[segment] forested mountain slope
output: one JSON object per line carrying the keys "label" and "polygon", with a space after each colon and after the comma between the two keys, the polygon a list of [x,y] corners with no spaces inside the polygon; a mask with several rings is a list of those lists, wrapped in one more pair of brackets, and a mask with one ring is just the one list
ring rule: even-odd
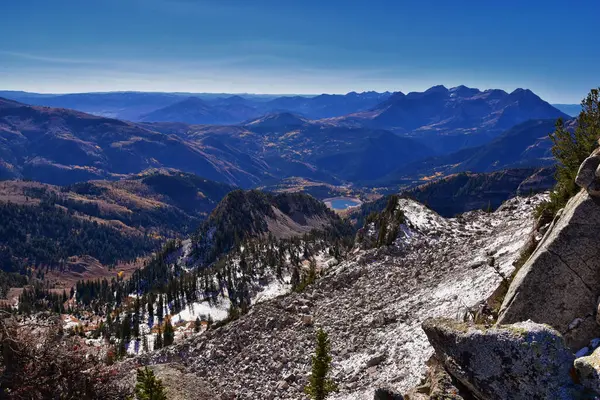
{"label": "forested mountain slope", "polygon": [[176,172],[157,171],[118,181],[92,181],[62,187],[26,181],[0,181],[0,204],[3,214],[0,241],[3,250],[1,269],[8,271],[23,270],[27,267],[38,267],[65,269],[70,262],[89,256],[105,265],[111,265],[148,254],[167,238],[180,237],[194,231],[224,196],[235,188],[224,184],[208,181],[193,175]]}
{"label": "forested mountain slope", "polygon": [[300,237],[314,230],[329,231],[339,230],[345,232],[349,229],[336,214],[323,203],[306,194],[296,193],[286,193],[274,194],[264,193],[256,190],[246,191],[237,190],[228,194],[215,209],[192,237],[192,246],[193,252],[202,263],[210,263],[247,239],[251,238],[272,236],[276,239],[288,239],[294,237]]}

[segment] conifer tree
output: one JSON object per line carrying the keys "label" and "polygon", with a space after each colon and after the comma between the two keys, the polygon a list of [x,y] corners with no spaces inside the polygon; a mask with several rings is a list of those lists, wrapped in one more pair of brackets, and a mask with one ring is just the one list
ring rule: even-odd
{"label": "conifer tree", "polygon": [[148,344],[148,340],[147,335],[144,334],[142,337],[142,348],[144,353],[148,353],[149,349]]}
{"label": "conifer tree", "polygon": [[598,145],[597,141],[600,137],[600,89],[592,89],[582,103],[582,110],[577,119],[577,126],[574,131],[566,128],[562,119],[557,120],[555,131],[550,136],[553,143],[552,152],[558,162],[556,176],[557,183],[551,195],[551,199],[549,203],[542,204],[540,212],[548,211],[553,215],[566,204],[571,197],[576,194],[579,189],[575,182],[579,168],[582,163]]}
{"label": "conifer tree", "polygon": [[162,330],[160,326],[159,325],[157,334],[154,342],[154,351],[163,347],[163,341]]}
{"label": "conifer tree", "polygon": [[300,273],[298,265],[294,264],[292,267],[292,271],[291,280],[290,282],[293,289],[295,290],[298,286],[300,283]]}
{"label": "conifer tree", "polygon": [[149,321],[153,321],[154,317],[154,296],[150,295],[147,307],[148,313]]}
{"label": "conifer tree", "polygon": [[164,346],[168,346],[174,343],[174,336],[175,334],[173,326],[172,326],[170,317],[167,317],[165,323],[163,339]]}
{"label": "conifer tree", "polygon": [[164,308],[163,297],[161,293],[159,296],[159,297],[157,309],[156,314],[160,324],[161,323],[162,323],[164,315]]}
{"label": "conifer tree", "polygon": [[387,220],[382,216],[380,219],[380,226],[377,243],[377,247],[381,247],[382,246],[386,243],[387,231]]}
{"label": "conifer tree", "polygon": [[135,389],[136,400],[167,400],[164,387],[161,382],[148,367],[146,367],[137,371],[137,381]]}
{"label": "conifer tree", "polygon": [[331,379],[327,377],[331,367],[330,342],[327,333],[322,329],[318,329],[316,337],[316,346],[315,353],[312,357],[312,369],[308,384],[305,388],[305,393],[309,395],[314,400],[324,400],[331,393],[337,391],[337,386]]}
{"label": "conifer tree", "polygon": [[126,341],[123,339],[122,338],[119,342],[118,349],[118,355],[117,353],[118,358],[124,358],[127,354]]}

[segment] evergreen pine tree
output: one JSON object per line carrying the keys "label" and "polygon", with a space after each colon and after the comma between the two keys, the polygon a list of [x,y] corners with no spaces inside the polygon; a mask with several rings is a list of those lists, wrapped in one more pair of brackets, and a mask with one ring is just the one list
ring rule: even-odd
{"label": "evergreen pine tree", "polygon": [[135,389],[136,400],[167,400],[164,388],[161,382],[148,367],[146,367],[137,371],[137,381]]}
{"label": "evergreen pine tree", "polygon": [[162,330],[160,326],[159,325],[157,334],[154,342],[154,351],[163,347],[163,341]]}
{"label": "evergreen pine tree", "polygon": [[147,335],[143,335],[142,338],[142,348],[144,353],[148,353],[149,349],[148,344],[148,340]]}
{"label": "evergreen pine tree", "polygon": [[387,219],[382,216],[380,219],[380,227],[378,235],[377,246],[377,247],[381,247],[382,246],[386,243],[387,231]]}
{"label": "evergreen pine tree", "polygon": [[548,211],[553,215],[566,204],[569,199],[578,192],[579,188],[575,183],[575,179],[580,166],[583,162],[598,145],[597,141],[600,137],[600,89],[592,89],[588,95],[582,102],[582,111],[577,119],[577,126],[574,132],[566,128],[562,119],[557,120],[555,132],[549,135],[553,143],[552,152],[558,162],[556,176],[557,183],[551,195],[550,202],[541,205],[541,212]]}
{"label": "evergreen pine tree", "polygon": [[151,324],[154,322],[152,322],[154,319],[154,296],[150,295],[152,296],[149,296],[149,300],[147,306],[148,314],[148,318]]}
{"label": "evergreen pine tree", "polygon": [[162,323],[164,315],[164,308],[163,297],[161,293],[159,296],[158,304],[156,312],[157,317],[159,321],[159,323]]}
{"label": "evergreen pine tree", "polygon": [[293,290],[297,290],[296,289],[300,283],[300,272],[299,268],[297,264],[292,265],[292,271],[291,280],[290,282]]}
{"label": "evergreen pine tree", "polygon": [[318,329],[316,337],[316,346],[315,353],[312,357],[312,369],[308,384],[305,388],[305,393],[309,395],[314,400],[324,400],[331,393],[337,391],[337,386],[331,379],[327,378],[328,373],[331,367],[330,342],[327,334],[323,329]]}
{"label": "evergreen pine tree", "polygon": [[118,355],[117,353],[118,358],[123,358],[125,357],[127,353],[126,342],[123,338],[119,341],[118,350]]}
{"label": "evergreen pine tree", "polygon": [[170,317],[167,317],[165,323],[163,339],[164,346],[168,346],[174,343],[174,336],[175,334],[173,326],[172,326]]}

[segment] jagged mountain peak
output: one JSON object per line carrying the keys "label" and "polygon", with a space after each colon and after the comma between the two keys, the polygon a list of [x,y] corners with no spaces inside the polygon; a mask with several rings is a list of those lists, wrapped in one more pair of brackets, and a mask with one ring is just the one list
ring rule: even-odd
{"label": "jagged mountain peak", "polygon": [[443,85],[435,85],[426,90],[424,93],[446,93],[450,90]]}
{"label": "jagged mountain peak", "polygon": [[540,101],[545,103],[539,96],[529,89],[517,88],[509,94],[508,98],[510,99],[521,100]]}
{"label": "jagged mountain peak", "polygon": [[361,124],[365,126],[385,129],[419,138],[424,143],[440,153],[447,153],[481,145],[488,142],[510,127],[532,119],[554,119],[567,116],[546,102],[529,90],[524,89],[516,90],[509,94],[501,90],[487,90],[483,92],[475,88],[470,88],[463,85],[448,89],[441,84],[430,88],[423,92],[411,92],[406,95],[395,93],[366,112],[356,113],[336,121],[342,124]]}
{"label": "jagged mountain peak", "polygon": [[454,87],[450,89],[449,90],[451,96],[466,97],[471,97],[475,95],[482,93],[479,89],[475,88],[470,88],[464,85],[459,85],[461,86]]}

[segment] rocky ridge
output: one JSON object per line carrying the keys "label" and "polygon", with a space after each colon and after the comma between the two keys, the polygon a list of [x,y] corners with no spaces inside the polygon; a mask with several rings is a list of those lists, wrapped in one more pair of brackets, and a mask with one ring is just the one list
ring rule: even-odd
{"label": "rocky ridge", "polygon": [[504,276],[512,274],[513,263],[530,234],[533,224],[532,209],[544,197],[539,195],[529,198],[516,198],[509,201],[494,213],[470,212],[453,219],[443,218],[413,200],[401,199],[398,206],[405,214],[406,220],[394,245],[387,248],[368,250],[357,248],[349,259],[329,269],[324,277],[301,293],[295,293],[255,305],[248,314],[224,326],[195,336],[177,345],[128,361],[126,365],[161,364],[160,370],[178,371],[202,386],[206,397],[189,392],[188,398],[301,399],[310,369],[310,360],[316,326],[327,330],[332,341],[333,377],[340,385],[340,390],[332,399],[372,399],[376,389],[386,387],[396,391],[405,391],[418,383],[425,370],[425,362],[434,352],[420,326],[429,317],[465,318],[495,292]]}

